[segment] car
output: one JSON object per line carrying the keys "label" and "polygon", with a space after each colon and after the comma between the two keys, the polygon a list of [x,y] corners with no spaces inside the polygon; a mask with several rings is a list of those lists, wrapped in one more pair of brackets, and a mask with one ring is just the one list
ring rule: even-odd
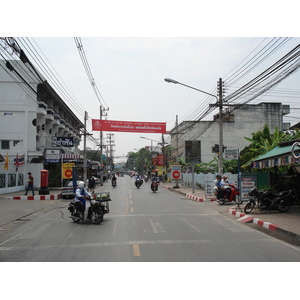
{"label": "car", "polygon": [[[65,184],[65,186],[61,188],[61,192],[62,198],[67,198],[74,197],[75,195],[75,193],[73,191],[73,181],[67,181]],[[77,187],[78,185],[78,184],[82,182],[83,183],[85,182],[81,181],[77,181]]]}

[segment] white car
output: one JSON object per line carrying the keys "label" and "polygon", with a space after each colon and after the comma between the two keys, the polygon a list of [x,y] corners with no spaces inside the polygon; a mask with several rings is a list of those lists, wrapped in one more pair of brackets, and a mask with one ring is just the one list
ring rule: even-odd
{"label": "white car", "polygon": [[[65,186],[61,188],[61,192],[62,198],[67,198],[76,196],[75,195],[75,193],[73,191],[73,181],[70,181],[66,182]],[[80,182],[84,183],[82,182],[84,181],[77,181],[77,187]]]}

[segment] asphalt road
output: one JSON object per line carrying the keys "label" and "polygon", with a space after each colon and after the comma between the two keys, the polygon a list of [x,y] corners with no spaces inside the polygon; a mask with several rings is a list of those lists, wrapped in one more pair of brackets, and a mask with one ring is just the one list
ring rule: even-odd
{"label": "asphalt road", "polygon": [[201,203],[190,200],[176,193],[160,188],[157,193],[150,192],[150,182],[146,183],[138,190],[134,185],[134,179],[126,176],[118,178],[118,187],[112,188],[108,182],[100,190],[111,192],[110,213],[104,216],[104,221],[99,225],[95,225],[88,221],[81,223],[74,223],[69,217],[67,209],[69,201],[65,200],[52,205],[53,209],[37,214],[22,225],[0,236],[0,261],[5,262],[153,262],[294,262],[300,261],[300,248],[286,243],[233,220],[220,213],[221,207],[213,202]]}

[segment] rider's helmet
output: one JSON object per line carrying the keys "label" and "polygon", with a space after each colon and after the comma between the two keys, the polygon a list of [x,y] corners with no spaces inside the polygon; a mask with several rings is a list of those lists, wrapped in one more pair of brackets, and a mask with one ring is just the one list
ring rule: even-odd
{"label": "rider's helmet", "polygon": [[78,187],[80,188],[84,188],[85,186],[84,182],[79,182]]}

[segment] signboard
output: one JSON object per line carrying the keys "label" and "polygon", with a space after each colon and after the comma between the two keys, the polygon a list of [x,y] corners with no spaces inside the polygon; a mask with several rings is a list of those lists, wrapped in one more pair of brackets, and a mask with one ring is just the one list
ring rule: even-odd
{"label": "signboard", "polygon": [[247,198],[249,197],[249,193],[252,187],[254,187],[256,184],[256,176],[242,176],[241,181],[241,199]]}
{"label": "signboard", "polygon": [[171,166],[171,174],[172,180],[181,180],[181,165],[179,164],[174,164],[172,165]]}
{"label": "signboard", "polygon": [[209,181],[211,182],[206,182],[205,187],[205,194],[206,198],[215,198],[216,196],[214,192],[216,191],[214,189],[215,185],[213,181]]}
{"label": "signboard", "polygon": [[239,149],[225,149],[224,152],[224,158],[230,160],[238,160],[239,154]]}
{"label": "signboard", "polygon": [[47,149],[49,150],[45,150],[45,162],[48,163],[59,163],[60,161],[60,150],[59,150]]}
{"label": "signboard", "polygon": [[104,120],[96,119],[92,119],[92,130],[95,131],[106,131],[123,132],[127,132],[150,133],[166,133],[166,123],[158,122],[144,122],[122,121]]}
{"label": "signboard", "polygon": [[51,139],[52,145],[50,146],[55,147],[73,147],[74,145],[73,137],[59,137],[53,136]]}
{"label": "signboard", "polygon": [[199,141],[193,140],[195,141],[185,141],[185,161],[187,164],[189,163],[198,164],[196,163],[201,163],[201,150],[200,145],[201,147],[201,142]]}
{"label": "signboard", "polygon": [[157,166],[164,166],[164,158],[163,154],[158,154],[157,157]]}
{"label": "signboard", "polygon": [[74,163],[66,163],[62,164],[62,178],[65,179],[72,179],[72,169],[74,165]]}

